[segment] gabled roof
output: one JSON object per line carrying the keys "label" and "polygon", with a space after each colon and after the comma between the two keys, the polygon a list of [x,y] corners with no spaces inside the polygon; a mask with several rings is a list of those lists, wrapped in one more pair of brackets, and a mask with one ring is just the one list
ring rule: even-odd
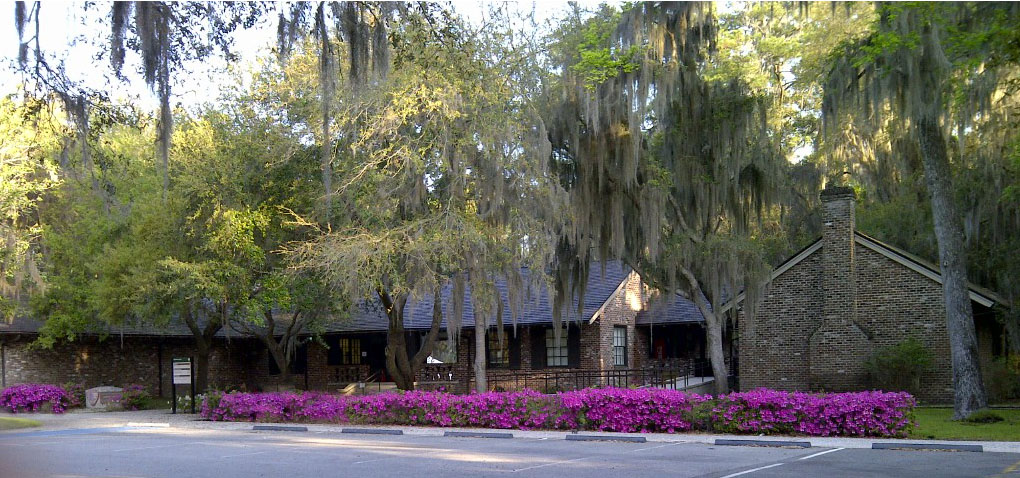
{"label": "gabled roof", "polygon": [[692,300],[680,294],[676,294],[671,300],[652,301],[646,309],[638,312],[636,316],[636,325],[657,325],[680,324],[699,324],[705,322],[705,318]]}
{"label": "gabled roof", "polygon": [[[921,258],[903,250],[877,240],[855,230],[855,242],[868,248],[923,275],[940,284],[944,283],[939,268]],[[992,291],[967,281],[970,299],[986,307],[990,307],[995,304],[1004,304],[1005,300]]]}
{"label": "gabled roof", "polygon": [[[880,241],[855,230],[854,242],[878,253],[940,284],[944,283],[938,267],[913,254]],[[815,241],[775,268],[770,276],[770,283],[794,266],[802,261],[817,251],[822,248],[822,239],[820,238]],[[968,281],[969,296],[971,300],[986,307],[1006,303],[1002,298],[992,291],[972,283]],[[740,293],[734,300],[720,308],[723,312],[744,299],[744,293]]]}

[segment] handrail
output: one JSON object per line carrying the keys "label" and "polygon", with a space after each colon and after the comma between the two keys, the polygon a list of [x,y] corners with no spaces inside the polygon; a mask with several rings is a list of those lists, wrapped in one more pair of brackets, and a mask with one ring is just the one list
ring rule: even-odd
{"label": "handrail", "polygon": [[573,390],[586,388],[611,386],[623,387],[685,389],[691,387],[693,378],[712,376],[710,361],[698,359],[681,364],[638,368],[617,368],[601,370],[563,370],[549,369],[530,371],[493,371],[487,374],[487,381],[490,388],[496,390],[512,390],[533,389],[547,392]]}

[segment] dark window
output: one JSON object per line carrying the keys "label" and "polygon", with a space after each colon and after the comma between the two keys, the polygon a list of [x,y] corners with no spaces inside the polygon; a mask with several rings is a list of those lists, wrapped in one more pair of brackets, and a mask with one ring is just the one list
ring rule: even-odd
{"label": "dark window", "polygon": [[333,366],[342,365],[356,365],[361,364],[361,340],[358,338],[338,337],[334,336],[327,338],[326,342],[329,347],[327,365]]}
{"label": "dark window", "polygon": [[613,360],[615,366],[627,366],[627,330],[626,326],[615,326],[613,330]]}
{"label": "dark window", "polygon": [[487,331],[487,364],[492,367],[501,368],[510,366],[510,337],[504,332],[501,340],[497,331]]}
{"label": "dark window", "polygon": [[561,330],[557,341],[554,328],[546,329],[545,337],[546,361],[546,367],[567,367],[569,364],[568,335],[567,330]]}

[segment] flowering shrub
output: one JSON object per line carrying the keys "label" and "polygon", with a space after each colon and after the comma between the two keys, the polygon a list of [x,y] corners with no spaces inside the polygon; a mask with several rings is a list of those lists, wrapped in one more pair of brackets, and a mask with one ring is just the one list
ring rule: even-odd
{"label": "flowering shrub", "polygon": [[121,394],[120,405],[126,410],[138,410],[145,407],[148,401],[151,397],[147,389],[144,385],[136,384],[129,384],[124,387]]}
{"label": "flowering shrub", "polygon": [[63,385],[63,389],[67,392],[68,400],[67,408],[77,408],[85,406],[86,396],[84,383],[68,382]]}
{"label": "flowering shrub", "polygon": [[291,393],[247,393],[207,394],[202,405],[202,416],[212,420],[239,421],[288,421],[330,423],[387,424],[450,427],[479,427],[509,429],[584,429],[621,432],[678,432],[695,430],[734,433],[776,433],[824,436],[905,436],[913,424],[911,411],[915,404],[913,397],[905,393],[867,392],[824,394],[762,390],[733,393],[716,398],[671,390],[605,388],[546,395],[534,391],[485,393],[466,395],[418,391],[357,397],[338,396],[315,392]]}
{"label": "flowering shrub", "polygon": [[715,403],[711,411],[711,419],[715,430],[730,433],[794,433],[818,436],[904,436],[913,425],[912,410],[915,404],[913,397],[905,392],[894,393],[877,391],[827,394],[813,394],[801,392],[788,392],[761,389],[753,391],[733,393],[720,397]]}
{"label": "flowering shrub", "polygon": [[0,392],[0,408],[6,408],[15,413],[24,411],[31,412],[38,412],[47,405],[51,406],[53,413],[63,413],[70,402],[70,397],[64,389],[53,385],[23,384],[10,387]]}

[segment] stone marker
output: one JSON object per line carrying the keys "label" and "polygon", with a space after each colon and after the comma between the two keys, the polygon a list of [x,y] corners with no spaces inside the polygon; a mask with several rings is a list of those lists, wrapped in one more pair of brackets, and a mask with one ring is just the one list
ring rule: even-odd
{"label": "stone marker", "polygon": [[101,386],[86,390],[86,409],[106,409],[112,407],[119,407],[122,396],[123,389],[118,387],[108,386]]}

